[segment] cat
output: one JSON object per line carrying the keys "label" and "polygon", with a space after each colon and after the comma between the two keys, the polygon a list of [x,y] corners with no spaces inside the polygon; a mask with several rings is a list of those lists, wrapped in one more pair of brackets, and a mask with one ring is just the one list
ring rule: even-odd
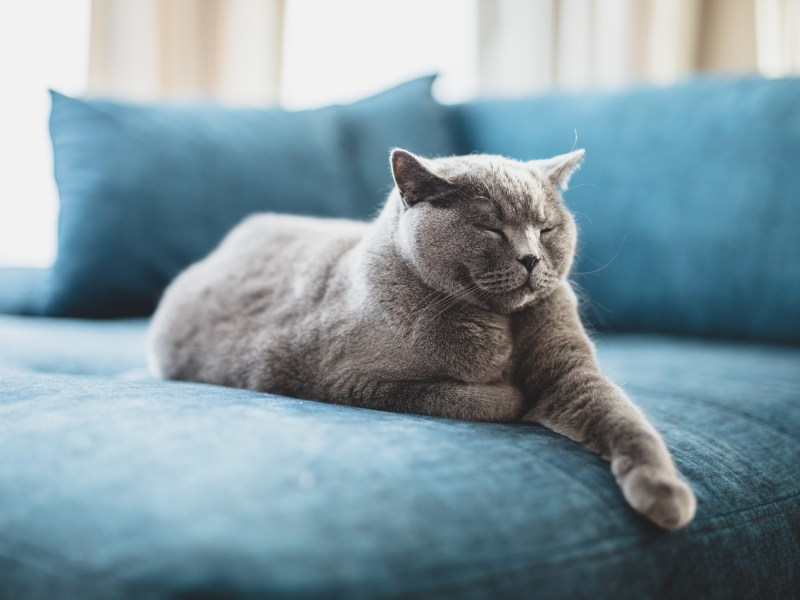
{"label": "cat", "polygon": [[538,423],[572,439],[607,459],[624,495],[633,508],[663,528],[681,528],[693,519],[696,503],[693,492],[678,475],[663,440],[625,393],[600,373],[591,342],[580,322],[576,298],[567,279],[576,247],[576,226],[561,197],[573,172],[581,165],[584,150],[526,163],[488,154],[429,159],[396,148],[389,159],[395,186],[373,223],[270,214],[248,216],[211,254],[179,275],[164,293],[149,330],[149,360],[153,373],[165,378],[206,382],[346,405],[475,421]]}

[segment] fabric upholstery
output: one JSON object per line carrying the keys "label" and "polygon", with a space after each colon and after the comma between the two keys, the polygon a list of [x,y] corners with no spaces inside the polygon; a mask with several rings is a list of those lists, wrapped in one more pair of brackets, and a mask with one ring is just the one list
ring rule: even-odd
{"label": "fabric upholstery", "polygon": [[392,145],[405,145],[434,156],[457,151],[445,109],[430,97],[431,77],[415,80],[355,104],[298,112],[275,109],[231,109],[210,105],[137,105],[97,99],[75,99],[53,92],[50,127],[60,199],[58,255],[39,308],[43,315],[93,317],[145,315],[151,313],[164,287],[184,267],[208,253],[227,232],[248,213],[266,211],[352,218],[369,218],[384,199],[391,182],[387,156]]}
{"label": "fabric upholstery", "polygon": [[585,290],[595,323],[601,328],[668,332],[800,343],[800,238],[797,234],[800,217],[800,101],[800,79],[771,80],[707,78],[668,88],[645,87],[613,93],[555,94],[511,100],[478,101],[453,108],[461,130],[463,150],[495,153],[528,160],[565,152],[575,144],[587,149],[585,166],[574,176],[565,200],[576,213],[582,242],[575,280]]}
{"label": "fabric upholstery", "polygon": [[[627,508],[605,462],[567,439],[535,426],[478,424],[354,409],[206,385],[98,375],[23,372],[21,365],[0,372],[0,578],[6,597],[48,598],[187,597],[221,598],[292,597],[636,598],[716,598],[793,597],[800,575],[800,489],[796,475],[800,457],[800,348],[629,335],[600,337],[600,359],[607,371],[626,386],[661,431],[699,499],[698,518],[686,529],[671,533],[658,530]],[[76,340],[105,335],[107,348],[141,348],[146,322],[86,324],[63,320]],[[50,352],[47,339],[68,334],[47,329],[52,320],[0,318],[0,338],[13,344],[28,323],[28,342],[40,335],[43,356]],[[122,356],[119,372],[142,368]]]}
{"label": "fabric upholstery", "polygon": [[0,314],[32,315],[36,313],[47,275],[47,270],[38,268],[16,268],[2,267],[0,271]]}
{"label": "fabric upholstery", "polygon": [[[699,500],[697,519],[676,533],[657,529],[627,507],[606,463],[578,445],[539,426],[478,424],[362,410],[207,385],[156,381],[145,373],[145,319],[85,321],[0,315],[0,598],[375,598],[774,598],[796,598],[800,582],[800,347],[637,334],[598,336],[598,356],[605,371],[628,390],[661,432]],[[133,105],[55,96],[52,127],[62,205],[58,261],[41,291],[42,271],[0,270],[0,313],[40,313],[97,316],[146,314],[173,273],[204,253],[245,212],[264,209],[366,218],[390,183],[385,153],[394,144],[428,155],[478,150],[531,159],[569,150],[575,128],[588,151],[586,167],[576,175],[566,200],[578,213],[583,239],[577,279],[593,297],[599,327],[677,332],[789,342],[800,342],[797,217],[798,81],[702,80],[674,88],[477,102],[445,110],[430,99],[430,80],[421,80],[353,105],[299,113]]]}
{"label": "fabric upholstery", "polygon": [[0,316],[0,372],[38,372],[141,377],[146,372],[145,355],[146,348],[144,335],[147,321],[142,319],[104,320],[81,320],[58,318],[37,318],[10,316]]}

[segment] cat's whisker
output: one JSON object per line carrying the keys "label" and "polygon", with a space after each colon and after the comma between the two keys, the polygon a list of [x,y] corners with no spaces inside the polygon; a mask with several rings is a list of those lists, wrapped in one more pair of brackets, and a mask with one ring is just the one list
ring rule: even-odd
{"label": "cat's whisker", "polygon": [[416,309],[432,298],[443,293],[437,290],[432,290],[416,303],[414,305],[402,319],[400,323],[396,327],[397,330],[392,341],[396,341],[398,337],[402,334],[406,323],[414,316]]}
{"label": "cat's whisker", "polygon": [[[441,291],[442,297],[431,303],[424,306],[418,313],[409,315],[416,317],[408,329],[408,333],[415,335],[417,327],[421,320],[425,317],[426,313],[430,313],[438,307],[451,300],[452,296],[448,295]],[[412,346],[414,341],[415,337],[412,337]]]}
{"label": "cat's whisker", "polygon": [[[433,304],[426,304],[420,312],[424,314],[424,313],[430,306],[434,306],[446,300],[452,296],[438,290],[432,290],[416,303],[408,312],[397,327],[397,330],[393,339],[396,341],[397,337],[404,332],[403,330],[409,319],[415,316],[415,312],[417,308],[424,304],[433,297],[441,295],[442,297],[433,302]],[[463,276],[458,279],[458,283],[469,283],[472,279],[468,276]]]}
{"label": "cat's whisker", "polygon": [[454,294],[448,295],[445,296],[436,302],[428,305],[421,311],[415,323],[415,327],[418,322],[426,317],[426,313],[429,314],[438,309],[442,306],[449,303],[457,302],[468,296],[473,290],[478,288],[476,284],[471,285],[475,287],[467,288],[463,288]]}
{"label": "cat's whisker", "polygon": [[[457,304],[463,301],[476,291],[480,289],[473,281],[467,286],[439,302],[430,305],[423,310],[412,326],[411,330],[414,335],[411,342],[412,347],[416,340],[416,333],[425,320],[429,322],[433,320]],[[440,309],[435,315],[432,311]]]}
{"label": "cat's whisker", "polygon": [[610,260],[600,267],[591,271],[585,272],[573,272],[572,275],[577,276],[584,276],[594,274],[603,270],[610,266],[618,256],[628,236],[626,233],[623,237],[615,253]]}

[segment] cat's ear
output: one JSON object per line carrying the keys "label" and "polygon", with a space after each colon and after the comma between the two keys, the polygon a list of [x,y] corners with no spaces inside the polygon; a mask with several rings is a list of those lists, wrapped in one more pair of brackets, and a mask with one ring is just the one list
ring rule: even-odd
{"label": "cat's ear", "polygon": [[391,151],[390,162],[394,180],[406,205],[410,207],[422,201],[431,201],[446,195],[453,190],[453,184],[435,173],[425,159],[403,149],[397,148]]}
{"label": "cat's ear", "polygon": [[570,179],[572,175],[581,165],[585,153],[585,149],[579,149],[574,151],[547,159],[529,161],[527,164],[533,168],[538,173],[548,179],[553,186],[562,190],[566,190]]}

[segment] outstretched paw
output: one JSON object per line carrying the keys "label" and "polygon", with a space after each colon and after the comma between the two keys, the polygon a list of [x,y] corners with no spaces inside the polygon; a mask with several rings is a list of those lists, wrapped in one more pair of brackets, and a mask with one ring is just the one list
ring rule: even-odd
{"label": "outstretched paw", "polygon": [[633,468],[621,478],[620,483],[625,497],[633,508],[659,526],[666,529],[675,529],[685,526],[693,519],[696,509],[696,498],[690,487],[675,474],[669,471],[648,466],[639,466]]}

